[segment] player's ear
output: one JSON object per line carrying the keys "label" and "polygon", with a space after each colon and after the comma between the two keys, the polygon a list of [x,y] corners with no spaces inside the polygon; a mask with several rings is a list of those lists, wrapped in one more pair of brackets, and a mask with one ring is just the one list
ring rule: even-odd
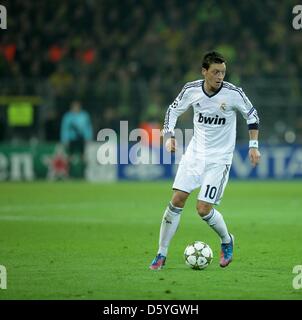
{"label": "player's ear", "polygon": [[203,68],[202,68],[201,72],[203,76],[205,76],[207,71],[207,69]]}

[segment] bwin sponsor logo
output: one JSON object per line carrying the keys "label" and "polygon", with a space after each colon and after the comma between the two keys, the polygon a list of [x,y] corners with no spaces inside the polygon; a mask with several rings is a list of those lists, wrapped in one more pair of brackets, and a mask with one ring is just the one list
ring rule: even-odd
{"label": "bwin sponsor logo", "polygon": [[219,118],[219,116],[217,115],[214,117],[207,117],[202,115],[202,113],[199,113],[199,115],[198,122],[201,123],[207,124],[220,125],[224,125],[226,122],[226,118]]}

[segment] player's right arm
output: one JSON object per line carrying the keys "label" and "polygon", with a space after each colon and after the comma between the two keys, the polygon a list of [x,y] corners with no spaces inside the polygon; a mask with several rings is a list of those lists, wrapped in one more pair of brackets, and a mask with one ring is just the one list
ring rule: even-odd
{"label": "player's right arm", "polygon": [[181,91],[174,101],[168,108],[166,113],[162,132],[163,136],[169,136],[166,142],[165,146],[168,152],[174,152],[176,149],[176,141],[174,135],[175,135],[174,131],[175,127],[178,117],[186,111],[190,107],[191,103],[189,91],[190,85],[186,84]]}

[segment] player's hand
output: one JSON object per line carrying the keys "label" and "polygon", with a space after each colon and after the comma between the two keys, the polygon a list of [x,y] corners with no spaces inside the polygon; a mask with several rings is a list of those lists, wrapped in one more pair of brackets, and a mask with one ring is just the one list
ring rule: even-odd
{"label": "player's hand", "polygon": [[172,137],[172,138],[167,139],[166,143],[165,144],[166,150],[169,152],[175,152],[177,147],[177,143],[175,138]]}
{"label": "player's hand", "polygon": [[253,167],[255,167],[260,161],[261,155],[258,149],[259,148],[250,148],[249,151],[249,158]]}

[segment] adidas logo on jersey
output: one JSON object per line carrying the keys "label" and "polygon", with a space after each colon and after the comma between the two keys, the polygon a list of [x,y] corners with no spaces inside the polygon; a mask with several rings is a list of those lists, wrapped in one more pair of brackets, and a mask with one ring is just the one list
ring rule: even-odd
{"label": "adidas logo on jersey", "polygon": [[224,125],[226,121],[226,118],[219,118],[219,116],[217,115],[214,117],[207,117],[202,115],[202,113],[199,113],[199,115],[198,122],[201,123],[207,124],[220,125]]}

